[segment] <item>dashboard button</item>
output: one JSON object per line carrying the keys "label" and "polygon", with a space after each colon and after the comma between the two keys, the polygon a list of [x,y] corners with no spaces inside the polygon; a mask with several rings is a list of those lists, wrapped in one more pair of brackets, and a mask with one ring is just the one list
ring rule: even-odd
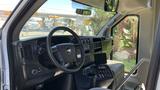
{"label": "dashboard button", "polygon": [[35,75],[39,73],[38,69],[32,69],[31,73],[33,74],[31,75]]}

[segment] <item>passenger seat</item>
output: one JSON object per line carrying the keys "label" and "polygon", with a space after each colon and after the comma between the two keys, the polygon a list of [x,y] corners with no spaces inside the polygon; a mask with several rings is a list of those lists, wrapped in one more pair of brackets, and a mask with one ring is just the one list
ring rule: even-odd
{"label": "passenger seat", "polygon": [[111,87],[101,88],[106,86],[102,86],[94,88],[88,89],[91,90],[115,90],[115,88],[120,84],[118,83],[122,83],[121,82],[124,78],[124,65],[120,62],[112,60],[107,60],[107,64],[113,72],[114,74],[113,82],[112,83]]}

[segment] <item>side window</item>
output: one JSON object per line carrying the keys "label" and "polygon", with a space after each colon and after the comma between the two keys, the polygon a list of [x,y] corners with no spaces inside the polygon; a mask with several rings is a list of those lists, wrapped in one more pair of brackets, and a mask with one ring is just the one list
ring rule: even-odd
{"label": "side window", "polygon": [[112,59],[117,61],[123,63],[125,67],[125,72],[130,72],[130,70],[134,67],[136,63],[137,52],[138,48],[137,50],[138,36],[138,23],[139,19],[138,16],[128,16],[126,17],[118,24],[112,29],[113,43],[113,48]]}

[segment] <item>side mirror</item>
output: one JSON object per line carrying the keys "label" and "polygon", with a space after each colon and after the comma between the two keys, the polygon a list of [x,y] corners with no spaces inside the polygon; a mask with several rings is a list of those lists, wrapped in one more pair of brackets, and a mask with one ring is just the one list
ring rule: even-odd
{"label": "side mirror", "polygon": [[113,12],[117,12],[118,4],[119,1],[117,0],[105,0],[105,4],[104,9],[106,11]]}
{"label": "side mirror", "polygon": [[72,1],[80,3],[94,7],[102,9],[109,12],[116,12],[116,11],[118,7],[119,0],[72,0]]}

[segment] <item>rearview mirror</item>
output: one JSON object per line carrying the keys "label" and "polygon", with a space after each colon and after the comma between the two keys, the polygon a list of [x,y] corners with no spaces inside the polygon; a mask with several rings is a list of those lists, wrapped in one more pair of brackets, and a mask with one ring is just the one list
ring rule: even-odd
{"label": "rearview mirror", "polygon": [[118,0],[72,0],[72,1],[80,3],[94,7],[102,9],[109,12],[116,12],[118,5]]}
{"label": "rearview mirror", "polygon": [[91,10],[85,9],[76,9],[76,14],[85,15],[91,15]]}

